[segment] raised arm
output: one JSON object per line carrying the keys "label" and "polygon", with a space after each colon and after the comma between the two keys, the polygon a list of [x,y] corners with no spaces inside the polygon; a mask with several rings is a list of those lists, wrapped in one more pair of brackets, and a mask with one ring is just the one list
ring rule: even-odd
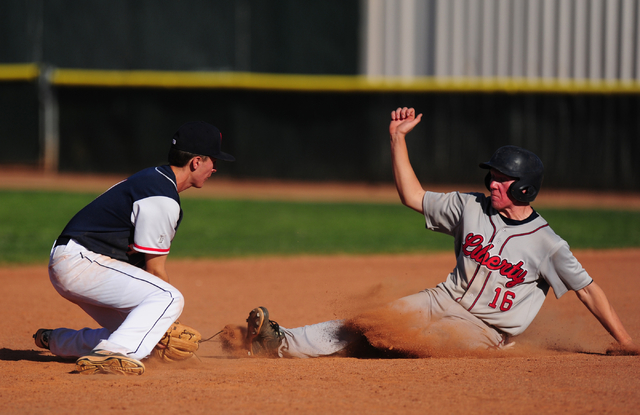
{"label": "raised arm", "polygon": [[638,355],[640,351],[627,332],[614,309],[609,302],[603,290],[594,282],[580,290],[576,291],[578,297],[603,326],[621,346],[623,351],[629,354]]}
{"label": "raised arm", "polygon": [[403,107],[391,112],[391,121],[389,127],[391,146],[391,152],[394,176],[396,187],[402,203],[407,206],[423,214],[422,201],[425,193],[410,163],[405,137],[421,120],[422,114],[416,116],[413,108]]}

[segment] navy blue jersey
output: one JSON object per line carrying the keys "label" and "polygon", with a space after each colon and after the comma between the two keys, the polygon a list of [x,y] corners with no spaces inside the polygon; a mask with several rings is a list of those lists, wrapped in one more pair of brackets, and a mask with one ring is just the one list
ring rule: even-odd
{"label": "navy blue jersey", "polygon": [[156,254],[168,254],[171,242],[182,218],[182,213],[175,175],[169,165],[144,169],[112,187],[78,212],[62,231],[59,240],[71,238],[91,251],[140,266],[145,253]]}

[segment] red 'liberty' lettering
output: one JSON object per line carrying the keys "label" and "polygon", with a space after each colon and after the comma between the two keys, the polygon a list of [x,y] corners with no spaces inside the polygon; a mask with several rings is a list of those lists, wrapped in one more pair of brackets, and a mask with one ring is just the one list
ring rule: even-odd
{"label": "red 'liberty' lettering", "polygon": [[506,288],[511,288],[518,284],[523,283],[527,274],[526,270],[522,269],[523,261],[513,264],[502,258],[498,255],[491,256],[488,251],[495,246],[490,243],[485,246],[482,245],[484,238],[482,235],[477,235],[470,233],[466,236],[462,249],[463,254],[483,266],[493,271],[499,271],[502,276],[511,280],[506,283]]}

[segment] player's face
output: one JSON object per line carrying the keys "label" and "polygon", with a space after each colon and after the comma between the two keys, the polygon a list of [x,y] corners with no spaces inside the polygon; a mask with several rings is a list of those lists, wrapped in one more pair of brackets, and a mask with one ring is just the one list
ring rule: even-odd
{"label": "player's face", "polygon": [[197,188],[201,188],[204,184],[204,183],[212,174],[216,172],[216,164],[217,160],[213,158],[208,158],[204,159],[200,157],[193,174],[193,186]]}
{"label": "player's face", "polygon": [[489,188],[491,192],[491,201],[493,208],[500,212],[508,208],[512,207],[514,203],[509,193],[509,188],[515,181],[515,179],[511,177],[501,173],[495,169],[491,169],[491,179]]}

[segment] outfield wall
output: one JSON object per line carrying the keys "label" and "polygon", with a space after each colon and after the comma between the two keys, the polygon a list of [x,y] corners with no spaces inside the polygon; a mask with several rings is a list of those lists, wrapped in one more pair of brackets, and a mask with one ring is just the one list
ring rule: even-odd
{"label": "outfield wall", "polygon": [[203,119],[218,125],[225,135],[225,146],[238,157],[238,163],[220,167],[222,175],[308,180],[391,181],[387,132],[388,114],[397,105],[414,105],[426,118],[410,139],[411,158],[421,180],[438,183],[477,183],[483,173],[475,166],[501,144],[521,144],[540,154],[547,167],[546,186],[617,190],[639,190],[638,97],[640,90],[640,43],[638,35],[640,0],[531,1],[369,0],[206,0],[177,1],[168,0],[106,1],[58,0],[6,0],[0,18],[0,165],[21,164],[48,171],[107,172],[129,173],[150,164],[162,163],[170,136],[184,120]]}
{"label": "outfield wall", "polygon": [[[545,185],[554,187],[617,190],[640,190],[640,171],[635,162],[640,156],[638,91],[635,85],[528,84],[512,80],[495,80],[491,83],[462,80],[445,82],[423,79],[412,83],[367,81],[359,77],[322,77],[204,74],[199,88],[173,73],[156,74],[167,84],[135,84],[135,78],[116,72],[106,73],[115,79],[110,87],[91,84],[99,74],[91,72],[85,77],[68,78],[69,72],[61,71],[51,78],[59,113],[59,170],[68,172],[129,173],[151,164],[163,163],[170,137],[180,124],[190,120],[201,119],[217,125],[224,134],[224,147],[239,160],[220,167],[220,174],[238,178],[258,178],[387,182],[392,180],[387,131],[390,110],[400,105],[414,106],[424,114],[423,122],[410,137],[410,154],[419,179],[434,183],[477,183],[484,173],[477,168],[478,162],[489,158],[494,149],[505,144],[522,145],[539,154],[546,165]],[[3,146],[0,163],[40,166],[43,152],[39,137],[39,109],[37,77],[0,83],[0,125],[6,126],[1,135]]]}

